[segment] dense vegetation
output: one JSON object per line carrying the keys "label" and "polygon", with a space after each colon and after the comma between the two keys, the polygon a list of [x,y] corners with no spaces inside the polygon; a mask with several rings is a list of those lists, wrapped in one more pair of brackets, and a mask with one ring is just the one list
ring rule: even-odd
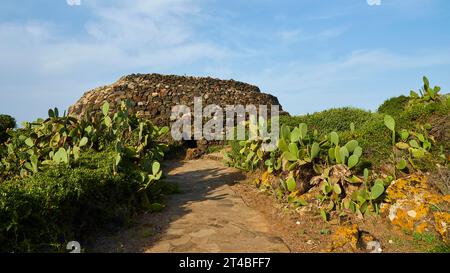
{"label": "dense vegetation", "polygon": [[16,122],[14,118],[10,116],[6,115],[0,115],[0,143],[1,143],[7,140],[8,136],[7,131],[9,129],[15,128],[16,126]]}
{"label": "dense vegetation", "polygon": [[406,107],[410,100],[410,97],[402,95],[400,96],[391,98],[387,100],[381,105],[378,108],[378,113],[386,114],[394,116],[398,116],[403,112],[405,107]]}
{"label": "dense vegetation", "polygon": [[0,251],[11,251],[58,250],[71,240],[83,241],[97,229],[111,222],[122,223],[137,211],[144,210],[158,210],[162,207],[160,203],[161,195],[166,189],[164,184],[158,182],[162,175],[159,162],[162,158],[167,147],[158,140],[168,132],[168,127],[158,128],[148,121],[140,119],[128,111],[129,103],[123,102],[121,108],[114,114],[110,113],[108,103],[103,104],[102,113],[88,113],[82,120],[64,115],[60,117],[57,109],[49,110],[49,118],[23,124],[23,128],[8,132],[9,138],[0,148]]}
{"label": "dense vegetation", "polygon": [[364,110],[355,108],[346,107],[342,108],[331,109],[319,112],[313,114],[309,114],[302,116],[296,116],[292,117],[288,116],[281,116],[280,121],[281,123],[292,127],[297,125],[301,123],[305,123],[309,126],[311,130],[316,130],[321,133],[325,134],[331,132],[331,131],[342,132],[350,130],[350,125],[352,122],[354,127],[356,128],[360,127],[372,118],[372,113]]}
{"label": "dense vegetation", "polygon": [[[163,208],[162,197],[173,189],[162,181],[161,161],[169,148],[161,141],[169,131],[167,127],[160,128],[128,111],[130,103],[124,101],[116,113],[110,111],[108,102],[103,105],[100,113],[88,113],[79,119],[59,114],[57,108],[49,110],[49,117],[25,124],[17,130],[13,117],[0,115],[0,252],[23,251],[60,251],[69,240],[83,241],[100,229],[110,225],[124,224],[135,214],[142,211],[157,211]],[[225,154],[229,165],[247,171],[262,170],[263,174],[256,182],[259,188],[272,194],[290,206],[301,207],[313,201],[319,204],[319,212],[326,222],[332,217],[355,214],[361,217],[378,213],[386,197],[386,190],[394,179],[416,172],[434,172],[449,168],[450,141],[450,96],[440,94],[440,87],[431,87],[425,77],[423,87],[418,93],[411,91],[410,95],[392,98],[383,103],[375,113],[355,108],[338,108],[298,117],[282,116],[280,141],[276,150],[268,152],[262,150],[263,139],[231,142],[231,151]],[[450,185],[437,185],[443,194],[449,194]]]}
{"label": "dense vegetation", "polygon": [[424,84],[419,94],[412,90],[409,97],[403,96],[387,100],[376,113],[352,108],[333,109],[308,115],[295,117],[281,116],[281,137],[276,151],[266,152],[261,149],[262,139],[247,141],[233,142],[231,151],[225,154],[228,165],[248,171],[263,170],[263,176],[255,182],[259,188],[272,193],[280,199],[295,206],[303,206],[307,204],[306,198],[318,201],[321,214],[325,221],[332,215],[343,215],[350,212],[360,215],[377,214],[385,197],[385,191],[393,179],[410,173],[424,171],[433,172],[438,168],[449,168],[449,135],[450,96],[439,94],[440,88],[430,86],[428,79],[424,77]]}
{"label": "dense vegetation", "polygon": [[[347,107],[327,110],[302,116],[283,116],[280,118],[281,124],[287,125],[291,127],[296,126],[301,123],[305,123],[312,130],[317,130],[319,135],[323,136],[333,131],[337,132],[343,140],[348,141],[353,138],[357,140],[364,151],[364,158],[369,161],[376,167],[381,167],[382,163],[390,156],[392,150],[391,145],[391,133],[384,123],[384,115],[391,115],[396,121],[398,130],[407,130],[426,131],[431,134],[437,145],[432,146],[432,152],[433,156],[439,156],[441,154],[441,147],[447,155],[450,151],[450,144],[446,132],[450,131],[449,117],[450,107],[450,95],[439,95],[440,87],[430,88],[428,80],[424,77],[424,86],[420,91],[420,95],[412,90],[410,96],[401,96],[388,99],[379,107],[377,112],[373,113],[359,109]],[[432,168],[431,163],[429,168]]]}

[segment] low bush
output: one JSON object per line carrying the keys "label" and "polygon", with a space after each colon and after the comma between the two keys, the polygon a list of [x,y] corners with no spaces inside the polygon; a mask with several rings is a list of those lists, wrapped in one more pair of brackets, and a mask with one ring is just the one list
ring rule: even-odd
{"label": "low bush", "polygon": [[[240,141],[238,147],[232,147],[231,152],[225,152],[225,158],[228,165],[248,171],[252,171],[261,167],[265,172],[257,184],[263,191],[269,191],[283,201],[290,203],[296,206],[303,206],[310,202],[318,203],[324,220],[327,221],[328,215],[332,214],[350,212],[360,215],[365,215],[379,212],[380,204],[384,198],[385,186],[390,183],[390,179],[384,180],[374,175],[369,177],[368,170],[360,165],[367,164],[362,160],[363,149],[355,138],[344,142],[336,131],[322,136],[317,132],[308,132],[308,127],[304,122],[293,128],[286,125],[281,126],[281,133],[277,148],[273,151],[266,151],[262,149],[263,139]],[[357,176],[358,172],[363,167],[364,179]],[[348,184],[352,184],[356,191],[348,191]]]}
{"label": "low bush", "polygon": [[404,109],[408,104],[411,98],[406,96],[402,95],[400,96],[391,98],[387,100],[381,105],[380,105],[378,109],[378,113],[387,114],[388,114],[394,117],[398,116],[398,115],[404,111]]}
{"label": "low bush", "polygon": [[[416,129],[418,124],[424,125],[431,122],[437,143],[431,149],[437,157],[441,144],[446,152],[449,150],[450,145],[446,139],[448,124],[447,120],[450,118],[450,105],[444,94],[441,99],[436,101],[426,102],[417,101],[414,103],[410,103],[411,97],[401,96],[392,98],[384,102],[379,108],[377,113],[373,113],[359,109],[353,108],[338,108],[301,116],[281,116],[280,120],[282,125],[283,124],[293,127],[301,123],[306,123],[309,128],[318,130],[319,135],[323,136],[332,131],[336,131],[345,142],[355,138],[360,144],[363,149],[367,163],[381,168],[382,166],[390,156],[392,149],[390,131],[384,126],[384,115],[388,114],[394,117],[399,130],[405,129],[407,130]],[[353,122],[354,131],[349,127]]]}
{"label": "low bush", "polygon": [[138,187],[138,183],[126,179],[125,175],[113,175],[111,167],[112,154],[106,153],[89,153],[90,158],[83,158],[80,162],[80,167],[73,169],[64,163],[25,179],[15,179],[2,182],[0,189],[0,251],[4,252],[15,251],[41,251],[58,249],[58,243],[73,240],[80,241],[107,220],[111,220],[120,207],[127,209],[133,208],[133,196]]}
{"label": "low bush", "polygon": [[[398,113],[394,118],[397,126],[396,130],[399,132],[403,130],[411,131],[419,131],[421,132],[430,131],[430,135],[435,135],[434,140],[436,141],[431,148],[432,155],[437,158],[441,152],[439,146],[443,146],[444,151],[448,152],[450,146],[446,138],[449,124],[447,121],[450,117],[450,107],[444,103],[436,102],[437,103],[417,104],[406,107],[403,111]],[[375,166],[379,168],[388,163],[386,159],[389,159],[392,152],[392,140],[391,133],[386,127],[384,123],[384,118],[385,114],[375,113],[360,127],[356,128],[354,132],[346,131],[340,134],[344,140],[348,140],[352,138],[356,138],[364,150],[365,157]],[[428,170],[433,169],[434,161],[425,160],[422,164],[422,170]]]}
{"label": "low bush", "polygon": [[414,104],[407,108],[397,117],[399,125],[404,129],[407,129],[414,126],[416,123],[420,123],[424,124],[429,122],[432,116],[444,116],[448,117],[450,112],[450,105],[444,101],[433,103],[420,103]]}
{"label": "low bush", "polygon": [[[281,124],[287,125],[293,127],[297,126],[301,123],[307,124],[309,128],[317,130],[319,135],[323,136],[333,131],[337,132],[341,139],[346,142],[355,139],[359,142],[364,151],[365,158],[372,163],[379,163],[389,156],[391,150],[390,141],[390,135],[389,131],[384,125],[382,114],[368,112],[360,109],[358,108],[342,108],[332,109],[307,115],[290,117],[283,115],[280,119]],[[351,124],[353,124],[353,130],[351,130]]]}
{"label": "low bush", "polygon": [[154,184],[146,190],[146,197],[140,192],[141,184],[138,173],[122,173],[114,176],[112,165],[114,161],[114,152],[97,152],[92,150],[83,154],[77,168],[71,168],[66,164],[62,164],[24,179],[15,179],[3,182],[0,188],[0,252],[19,251],[51,251],[64,249],[64,242],[75,240],[81,242],[88,239],[95,232],[109,223],[121,225],[137,212],[143,209],[148,209],[146,202],[161,202],[161,197],[165,186],[161,183]]}
{"label": "low bush", "polygon": [[100,114],[89,115],[79,120],[68,116],[59,117],[57,109],[49,110],[49,118],[25,124],[24,128],[12,131],[10,140],[0,146],[0,252],[23,251],[45,251],[58,250],[69,240],[82,241],[98,228],[113,220],[122,221],[139,209],[158,210],[163,206],[158,203],[162,193],[170,188],[163,185],[160,181],[162,174],[159,162],[168,146],[158,140],[169,131],[167,127],[160,128],[128,112],[127,103],[123,103],[120,109],[112,116],[109,111],[109,105],[105,103]]}
{"label": "low bush", "polygon": [[[373,114],[371,118],[359,128],[355,130],[354,136],[358,141],[363,149],[365,157],[375,165],[380,165],[385,159],[389,157],[392,149],[391,142],[391,134],[384,124],[384,116],[380,114]],[[349,134],[348,132],[344,134],[345,136]]]}
{"label": "low bush", "polygon": [[350,130],[350,124],[353,123],[355,128],[359,128],[366,122],[372,118],[372,113],[361,109],[348,107],[337,108],[300,116],[296,116],[292,117],[288,116],[280,116],[280,123],[293,127],[297,126],[301,123],[306,123],[311,130],[316,130],[322,134],[327,134],[333,131],[341,132]]}

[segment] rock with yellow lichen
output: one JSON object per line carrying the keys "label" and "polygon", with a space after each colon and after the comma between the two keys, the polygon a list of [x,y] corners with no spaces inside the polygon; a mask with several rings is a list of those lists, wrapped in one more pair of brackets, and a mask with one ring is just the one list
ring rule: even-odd
{"label": "rock with yellow lichen", "polygon": [[393,224],[407,231],[421,233],[434,230],[438,232],[442,237],[444,241],[449,241],[450,215],[450,195],[442,195],[434,192],[425,176],[421,175],[410,175],[410,176],[393,181],[386,191],[387,199],[387,203],[382,206],[382,211],[389,219]]}
{"label": "rock with yellow lichen", "polygon": [[435,212],[434,214],[434,218],[437,232],[441,235],[445,243],[450,243],[450,231],[449,233],[450,225],[450,213],[448,212]]}
{"label": "rock with yellow lichen", "polygon": [[339,226],[336,230],[332,236],[332,240],[331,244],[327,250],[328,252],[341,251],[347,252],[350,251],[354,252],[358,250],[357,249],[359,238],[360,232],[357,224],[354,224],[350,226]]}
{"label": "rock with yellow lichen", "polygon": [[257,187],[263,190],[271,187],[275,178],[276,177],[267,171],[265,171],[261,176],[260,178],[256,178],[254,182]]}
{"label": "rock with yellow lichen", "polygon": [[270,178],[271,174],[267,171],[265,172],[264,172],[261,178],[261,183],[266,186],[268,186],[270,183]]}
{"label": "rock with yellow lichen", "polygon": [[336,229],[331,238],[331,242],[329,246],[323,250],[326,252],[367,252],[378,253],[382,252],[381,245],[377,239],[371,234],[365,231],[360,230],[357,224],[350,225],[340,226]]}

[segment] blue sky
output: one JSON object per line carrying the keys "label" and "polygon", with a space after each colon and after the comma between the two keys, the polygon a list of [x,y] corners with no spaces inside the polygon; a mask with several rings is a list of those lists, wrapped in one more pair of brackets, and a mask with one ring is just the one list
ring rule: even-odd
{"label": "blue sky", "polygon": [[447,93],[450,87],[450,0],[381,0],[380,5],[369,5],[366,0],[299,0],[285,1],[251,0],[81,0],[81,5],[68,5],[67,0],[3,0],[0,9],[0,112],[12,115],[19,121],[30,120],[46,115],[47,109],[54,106],[65,109],[72,104],[87,90],[116,81],[122,75],[133,73],[155,73],[207,76],[244,81],[257,85],[264,91],[276,95],[286,110],[294,115],[323,110],[331,107],[352,106],[375,110],[386,98],[406,93],[421,86],[421,76],[426,75]]}

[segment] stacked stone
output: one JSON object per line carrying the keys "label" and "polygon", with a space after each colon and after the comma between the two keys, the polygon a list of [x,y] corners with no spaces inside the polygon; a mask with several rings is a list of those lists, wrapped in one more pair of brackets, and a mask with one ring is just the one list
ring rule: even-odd
{"label": "stacked stone", "polygon": [[148,118],[158,125],[169,125],[172,106],[182,104],[190,107],[193,112],[194,97],[202,97],[203,107],[209,104],[216,104],[221,106],[224,110],[226,105],[267,105],[269,110],[271,105],[280,105],[277,98],[269,94],[261,93],[258,87],[245,83],[232,80],[223,80],[206,77],[191,77],[171,75],[149,74],[132,74],[121,78],[116,82],[111,85],[100,87],[87,92],[72,106],[69,109],[69,115],[77,117],[81,117],[89,109],[93,111],[100,111],[101,107],[105,101],[109,102],[112,110],[120,105],[120,101],[128,99],[134,102],[134,108],[131,110],[139,115]]}

